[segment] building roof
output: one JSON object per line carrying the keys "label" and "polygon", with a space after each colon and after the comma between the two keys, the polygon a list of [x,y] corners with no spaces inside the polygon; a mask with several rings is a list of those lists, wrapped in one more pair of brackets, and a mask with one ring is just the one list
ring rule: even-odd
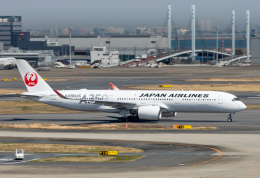
{"label": "building roof", "polygon": [[[107,37],[105,38],[110,38],[108,37],[113,38],[149,38],[152,36],[150,35],[108,35],[104,36],[100,35],[100,38]],[[71,38],[96,38],[99,36],[97,35],[71,35]],[[59,35],[58,38],[69,38],[69,35]]]}

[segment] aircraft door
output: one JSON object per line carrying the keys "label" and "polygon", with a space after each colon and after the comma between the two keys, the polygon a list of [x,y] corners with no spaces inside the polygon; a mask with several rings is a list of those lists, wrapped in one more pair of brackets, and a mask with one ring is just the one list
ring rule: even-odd
{"label": "aircraft door", "polygon": [[176,97],[175,100],[175,104],[180,104],[180,98]]}
{"label": "aircraft door", "polygon": [[218,104],[223,104],[223,97],[224,96],[220,95],[218,97]]}
{"label": "aircraft door", "polygon": [[57,98],[57,102],[60,103],[62,103],[62,98],[58,96]]}

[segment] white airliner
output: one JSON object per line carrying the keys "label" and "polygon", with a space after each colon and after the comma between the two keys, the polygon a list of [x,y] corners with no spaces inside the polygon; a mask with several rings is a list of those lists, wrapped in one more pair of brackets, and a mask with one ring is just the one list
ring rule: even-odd
{"label": "white airliner", "polygon": [[12,57],[8,58],[0,58],[0,67],[8,69],[13,69],[14,68],[16,59],[14,58],[10,58]]}
{"label": "white airliner", "polygon": [[159,120],[163,117],[175,117],[178,112],[191,112],[214,113],[229,113],[228,122],[232,122],[232,116],[236,112],[246,109],[245,104],[232,94],[214,91],[171,91],[149,90],[120,90],[111,84],[114,90],[89,90],[85,89],[75,90],[65,90],[57,91],[51,88],[33,68],[24,60],[16,60],[16,63],[25,84],[29,92],[25,92],[21,94],[21,97],[25,97],[28,99],[68,109],[84,111],[100,111],[114,113],[118,113],[124,117],[119,117],[117,121],[136,121],[140,119]]}

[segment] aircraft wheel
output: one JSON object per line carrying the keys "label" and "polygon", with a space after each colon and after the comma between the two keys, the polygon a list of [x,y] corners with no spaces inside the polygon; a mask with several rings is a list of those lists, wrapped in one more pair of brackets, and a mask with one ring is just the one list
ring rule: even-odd
{"label": "aircraft wheel", "polygon": [[129,117],[125,118],[126,123],[127,122],[131,121],[130,120]]}
{"label": "aircraft wheel", "polygon": [[133,121],[137,122],[139,119],[136,115],[133,119]]}
{"label": "aircraft wheel", "polygon": [[228,118],[227,122],[228,120],[228,122],[232,122],[232,118]]}
{"label": "aircraft wheel", "polygon": [[118,122],[123,122],[123,118],[121,117],[119,117],[118,120]]}

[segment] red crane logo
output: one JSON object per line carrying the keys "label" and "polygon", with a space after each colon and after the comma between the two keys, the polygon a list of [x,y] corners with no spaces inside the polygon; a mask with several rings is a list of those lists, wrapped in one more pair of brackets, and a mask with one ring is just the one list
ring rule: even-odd
{"label": "red crane logo", "polygon": [[28,74],[27,72],[24,78],[25,83],[26,85],[31,87],[35,86],[38,82],[38,77],[36,73],[32,72],[28,72]]}

